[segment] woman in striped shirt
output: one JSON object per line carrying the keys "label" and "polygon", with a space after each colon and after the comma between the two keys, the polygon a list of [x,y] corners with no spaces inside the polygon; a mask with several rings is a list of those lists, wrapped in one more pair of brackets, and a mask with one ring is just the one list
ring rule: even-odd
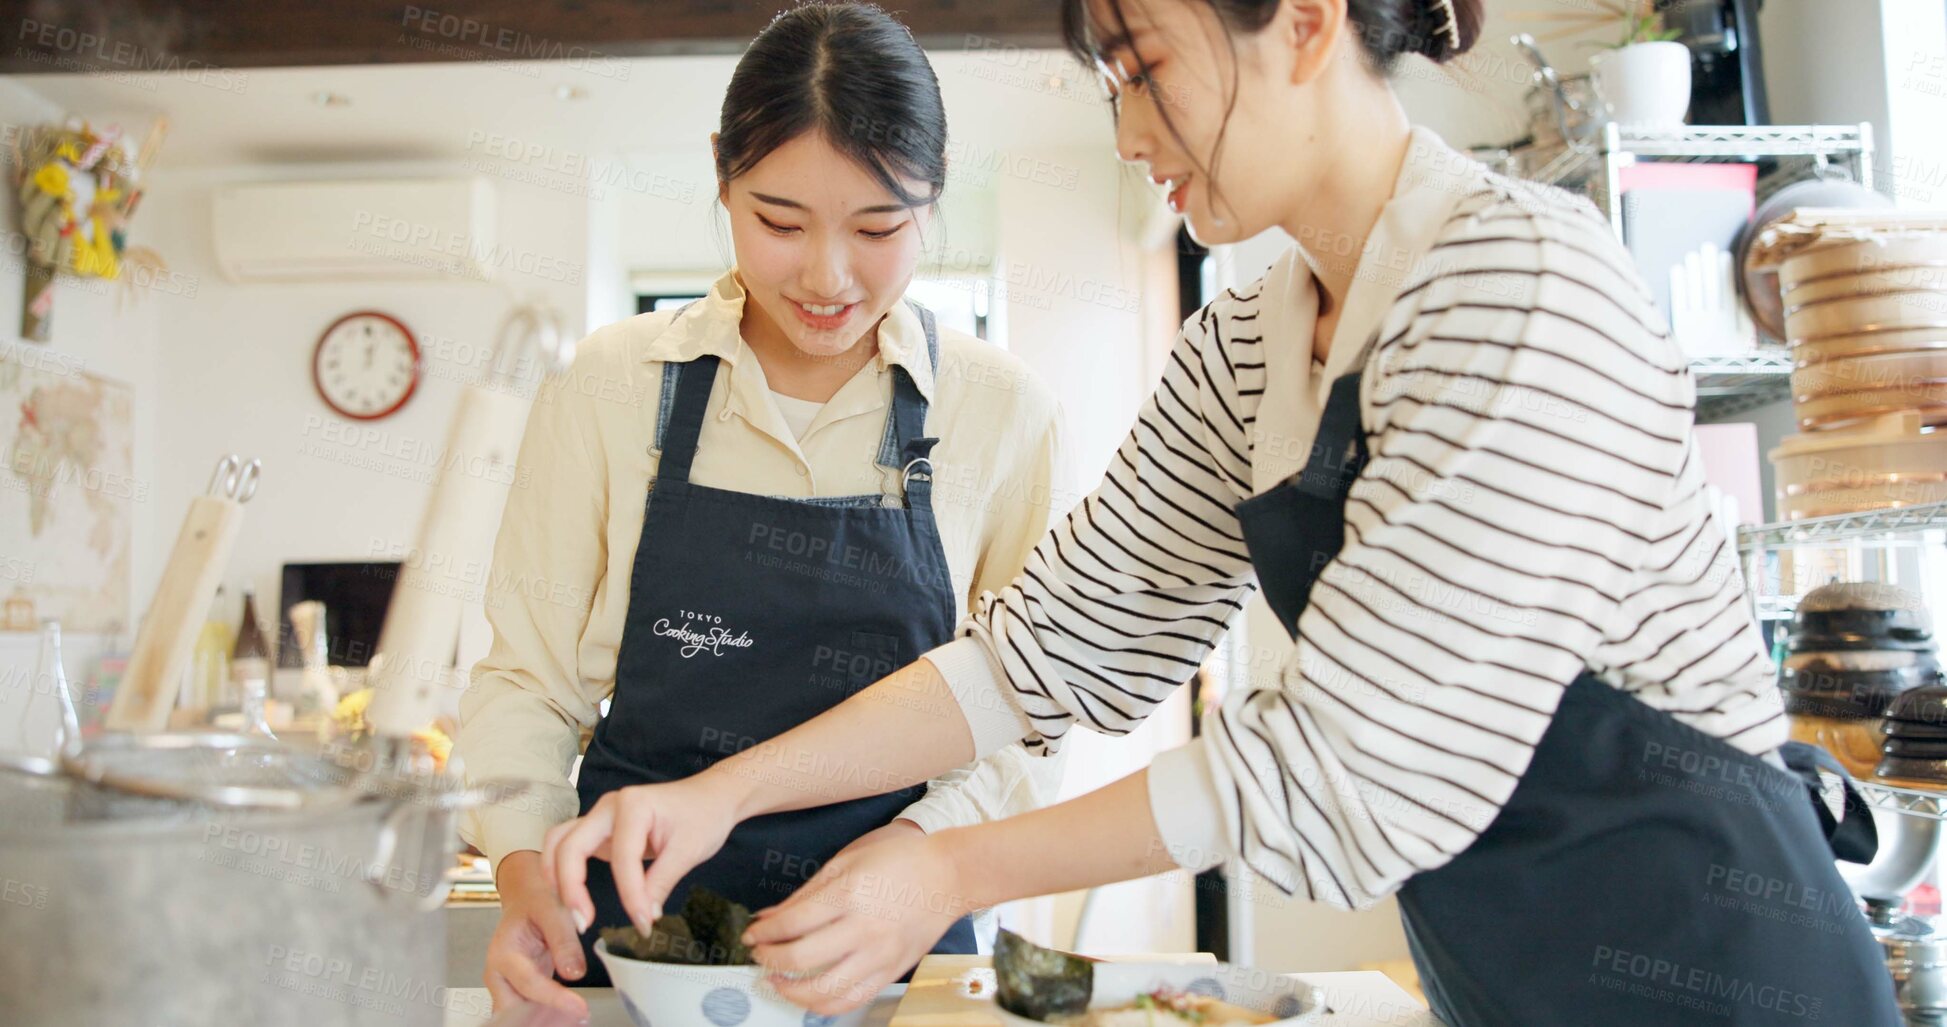
{"label": "woman in striped shirt", "polygon": [[[1449,1024],[1898,1022],[1889,985],[1862,917],[1845,902],[1807,918],[1734,882],[1774,881],[1795,892],[1846,895],[1802,782],[1777,757],[1787,729],[1724,525],[1714,517],[1691,432],[1694,385],[1627,256],[1585,200],[1494,174],[1408,122],[1385,78],[1403,53],[1444,61],[1471,46],[1483,18],[1478,0],[1065,0],[1070,47],[1108,74],[1123,159],[1146,164],[1200,241],[1220,245],[1280,226],[1300,242],[1260,282],[1220,297],[1188,320],[1160,384],[1096,491],[1042,542],[1012,586],[984,596],[953,642],[813,722],[684,783],[625,790],[549,836],[546,858],[570,907],[580,908],[586,858],[613,858],[625,905],[640,918],[743,817],[832,801],[831,757],[842,756],[838,793],[919,778],[1013,741],[1052,751],[1074,727],[1126,733],[1203,663],[1256,579],[1297,644],[1275,678],[1232,692],[1195,741],[1108,788],[1040,812],[841,858],[751,931],[782,992],[821,1013],[857,1006],[917,957],[960,909],[1239,858],[1279,889],[1350,908],[1396,893],[1429,999]],[[825,775],[792,774],[817,753]]]}

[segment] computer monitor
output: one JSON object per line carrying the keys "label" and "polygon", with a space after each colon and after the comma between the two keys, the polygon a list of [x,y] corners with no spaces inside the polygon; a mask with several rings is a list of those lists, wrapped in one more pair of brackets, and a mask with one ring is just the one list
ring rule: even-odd
{"label": "computer monitor", "polygon": [[283,566],[281,592],[276,616],[279,627],[278,666],[285,669],[303,666],[289,614],[290,608],[301,601],[316,600],[324,604],[328,663],[333,666],[360,668],[367,666],[375,652],[400,566],[400,561],[350,561],[344,562],[288,563]]}

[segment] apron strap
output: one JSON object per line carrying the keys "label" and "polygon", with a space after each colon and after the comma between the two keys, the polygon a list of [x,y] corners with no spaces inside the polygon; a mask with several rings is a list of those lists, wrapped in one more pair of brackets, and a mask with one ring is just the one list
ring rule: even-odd
{"label": "apron strap", "polygon": [[715,355],[703,355],[681,365],[678,371],[674,404],[667,421],[662,453],[657,470],[657,478],[687,483],[720,361]]}
{"label": "apron strap", "polygon": [[[679,363],[665,362],[663,366],[654,436],[654,448],[659,452],[664,447],[668,424],[674,409],[674,398],[679,375],[683,365]],[[669,324],[671,328],[684,318],[701,309],[702,298],[682,304]]]}
{"label": "apron strap", "polygon": [[[879,465],[900,473],[908,509],[929,508],[933,469],[929,454],[939,439],[924,437],[927,402],[907,368],[896,366],[892,402],[878,459]],[[936,320],[933,312],[913,301],[906,302],[919,315],[925,334],[929,364],[938,375],[939,350]]]}
{"label": "apron strap", "polygon": [[1363,371],[1355,368],[1333,382],[1306,465],[1295,477],[1296,488],[1310,495],[1337,501],[1344,497],[1367,461],[1368,453],[1359,402]]}
{"label": "apron strap", "polygon": [[1290,479],[1300,491],[1319,498],[1341,503],[1369,457],[1360,403],[1361,387],[1365,368],[1379,339],[1376,332],[1363,346],[1348,371],[1332,383],[1306,465]]}
{"label": "apron strap", "polygon": [[1308,604],[1312,590],[1325,565],[1343,550],[1345,536],[1344,507],[1350,491],[1368,459],[1367,440],[1359,403],[1367,353],[1362,352],[1350,371],[1333,380],[1304,466],[1271,488],[1240,503],[1236,512],[1266,601],[1287,633],[1295,637],[1297,621]]}

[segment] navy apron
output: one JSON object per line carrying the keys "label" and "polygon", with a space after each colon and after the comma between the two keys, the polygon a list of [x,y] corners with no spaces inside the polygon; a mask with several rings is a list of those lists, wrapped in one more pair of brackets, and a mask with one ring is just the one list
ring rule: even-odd
{"label": "navy apron", "polygon": [[[1640,702],[1585,672],[1571,682],[1510,799],[1475,843],[1442,867],[1412,876],[1397,894],[1405,931],[1429,1004],[1448,1027],[1637,1027],[1648,1024],[1833,1024],[1845,1027],[1898,1027],[1901,1020],[1882,953],[1837,869],[1803,780]],[[1359,408],[1360,373],[1335,380],[1306,468],[1278,486],[1239,505],[1238,517],[1266,599],[1288,632],[1293,632],[1319,574],[1344,546],[1344,501],[1368,454]]]}
{"label": "navy apron", "polygon": [[[675,367],[673,397],[665,390],[662,455],[646,506],[609,711],[593,732],[577,778],[581,814],[615,788],[682,779],[810,720],[952,637],[957,602],[930,501],[932,438],[923,437],[927,403],[905,368],[896,367],[892,401],[877,462],[902,475],[905,506],[887,506],[881,495],[793,500],[694,485],[689,475],[720,360],[706,355]],[[924,784],[837,804],[752,818],[736,827],[718,854],[681,879],[664,908],[678,912],[691,888],[702,886],[756,910],[783,902],[847,844],[890,822],[926,792]],[[608,986],[607,974],[591,949],[601,928],[628,924],[606,861],[590,860],[587,884],[597,915],[582,939],[589,972],[574,986]],[[963,918],[946,933],[935,952],[976,952],[971,920]],[[916,306],[926,331],[929,358],[937,366],[937,336],[932,313]]]}

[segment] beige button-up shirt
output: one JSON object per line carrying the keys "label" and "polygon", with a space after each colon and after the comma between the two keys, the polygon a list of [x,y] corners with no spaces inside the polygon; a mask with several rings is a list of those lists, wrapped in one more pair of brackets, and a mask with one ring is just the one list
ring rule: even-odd
{"label": "beige button-up shirt", "polygon": [[[793,498],[902,494],[897,473],[876,464],[897,365],[907,370],[929,402],[925,434],[937,437],[933,502],[960,618],[972,596],[1006,587],[1056,515],[1073,503],[1059,457],[1056,404],[1049,390],[1016,359],[986,342],[941,327],[937,369],[929,360],[921,319],[902,302],[878,326],[878,355],[827,402],[802,439],[796,438],[772,399],[763,369],[739,332],[745,294],[733,271],[718,281],[708,297],[684,309],[640,315],[600,329],[579,344],[570,372],[546,380],[535,399],[495,548],[485,607],[494,640],[462,699],[457,751],[470,781],[512,777],[534,782],[526,796],[473,812],[462,821],[462,835],[497,863],[509,852],[540,848],[547,828],[578,814],[570,770],[612,690],[648,489],[657,469],[659,409],[665,365],[715,354],[721,361],[692,469],[693,482],[720,489]],[[1018,744],[931,782],[925,797],[902,814],[930,831],[1019,813],[1053,800],[1062,774],[1057,761],[1027,756]]]}

